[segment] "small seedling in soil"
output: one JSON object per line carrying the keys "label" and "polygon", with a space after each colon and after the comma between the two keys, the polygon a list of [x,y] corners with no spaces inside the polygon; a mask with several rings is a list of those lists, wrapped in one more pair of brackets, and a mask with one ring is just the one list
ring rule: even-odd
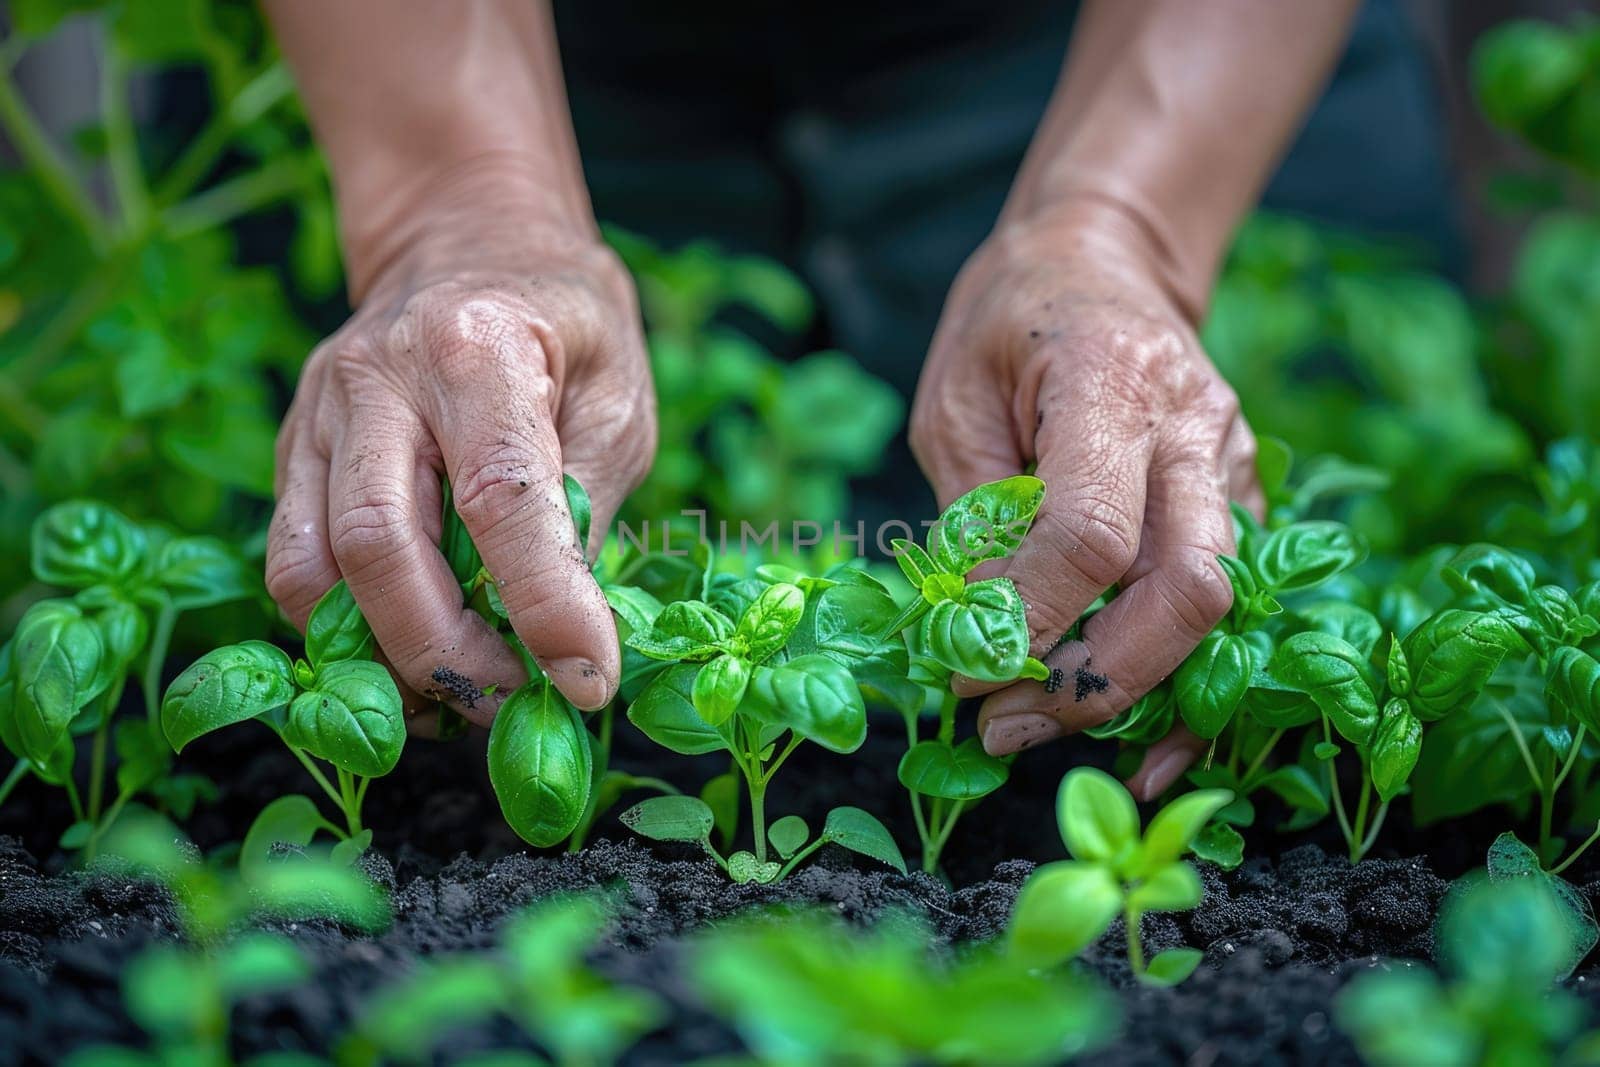
{"label": "small seedling in soil", "polygon": [[1233,799],[1226,790],[1201,790],[1180,797],[1159,811],[1141,837],[1139,816],[1133,798],[1121,784],[1102,771],[1079,767],[1064,777],[1057,800],[1058,825],[1072,860],[1047,864],[1036,869],[1022,886],[1007,932],[1007,949],[1022,966],[1041,968],[1055,967],[1098,939],[1120,913],[1125,922],[1130,964],[1135,975],[1150,984],[1171,985],[1185,980],[1202,959],[1201,950],[1185,948],[1167,950],[1146,961],[1141,942],[1140,920],[1147,912],[1191,910],[1200,903],[1204,891],[1193,867],[1181,859],[1209,818]]}

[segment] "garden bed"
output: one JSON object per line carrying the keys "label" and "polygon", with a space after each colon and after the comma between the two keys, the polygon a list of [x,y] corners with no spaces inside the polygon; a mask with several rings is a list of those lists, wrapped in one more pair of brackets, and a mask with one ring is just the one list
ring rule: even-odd
{"label": "garden bed", "polygon": [[[775,886],[735,885],[691,846],[649,845],[629,835],[611,816],[600,823],[596,841],[578,854],[530,854],[502,822],[482,769],[482,746],[413,745],[368,802],[377,842],[362,864],[393,893],[394,925],[376,937],[350,933],[322,921],[282,926],[313,962],[316,979],[290,991],[249,997],[234,1013],[235,1054],[297,1049],[325,1055],[371,993],[428,956],[493,946],[501,923],[525,905],[560,891],[603,889],[615,894],[618,918],[594,962],[601,975],[654,989],[673,1005],[673,1022],[640,1042],[625,1062],[666,1063],[740,1050],[739,1037],[700,1004],[685,975],[692,936],[708,922],[765,902],[820,904],[859,924],[900,909],[924,916],[942,941],[982,940],[1001,932],[1021,884],[1034,864],[1063,856],[1050,812],[1056,782],[1072,757],[1064,750],[1033,752],[1017,763],[1012,782],[961,826],[947,854],[951,885],[921,873],[902,875],[831,848]],[[1119,926],[1083,958],[1119,995],[1124,1016],[1121,1037],[1079,1062],[1116,1064],[1355,1063],[1355,1050],[1334,1024],[1332,999],[1347,979],[1387,958],[1431,958],[1433,922],[1450,879],[1479,864],[1492,830],[1415,837],[1397,818],[1379,858],[1350,867],[1332,837],[1251,832],[1249,860],[1230,873],[1202,864],[1207,897],[1193,913],[1146,917],[1144,938],[1153,950],[1184,944],[1205,949],[1206,961],[1189,981],[1173,989],[1146,989],[1130,977]],[[54,1061],[71,1048],[104,1041],[140,1047],[143,1036],[123,1010],[119,981],[126,962],[154,940],[176,937],[177,926],[165,891],[122,878],[63,870],[48,828],[61,823],[57,794],[29,787],[0,818],[0,1040],[0,1064]],[[214,734],[184,754],[186,767],[205,771],[221,785],[219,801],[198,811],[189,828],[204,848],[236,840],[253,813],[303,773],[262,728]],[[774,796],[778,809],[819,817],[830,801],[847,797],[881,812],[902,840],[913,833],[893,772],[900,753],[894,718],[878,718],[865,748],[849,759],[808,747],[788,779],[809,789]],[[671,757],[624,728],[618,735],[618,760],[643,773],[716,772],[718,760]],[[506,1022],[453,1033],[447,1059],[527,1042]],[[1080,746],[1075,756],[1107,753],[1107,746]],[[1600,888],[1573,877],[1592,899]]]}

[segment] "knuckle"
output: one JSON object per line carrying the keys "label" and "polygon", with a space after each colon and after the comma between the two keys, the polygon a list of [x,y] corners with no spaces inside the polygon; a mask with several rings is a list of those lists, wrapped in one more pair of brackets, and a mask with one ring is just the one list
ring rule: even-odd
{"label": "knuckle", "polygon": [[1086,494],[1048,517],[1047,522],[1067,564],[1095,584],[1107,588],[1123,577],[1132,566],[1137,556],[1139,523],[1124,508],[1108,499],[1109,495]]}
{"label": "knuckle", "polygon": [[538,470],[528,462],[527,452],[506,446],[495,448],[465,464],[466,474],[453,484],[455,509],[475,537],[492,538],[497,528],[539,494],[553,499],[564,498],[564,492],[557,479]]}
{"label": "knuckle", "polygon": [[382,567],[410,547],[414,535],[412,525],[404,508],[394,500],[373,493],[345,510],[332,521],[330,532],[330,542],[334,555],[347,575]]}
{"label": "knuckle", "polygon": [[266,589],[272,599],[292,614],[300,607],[312,603],[327,590],[329,576],[320,554],[310,547],[291,542],[271,546],[266,559],[264,578]]}
{"label": "knuckle", "polygon": [[1230,581],[1213,553],[1200,549],[1189,549],[1177,555],[1167,568],[1163,588],[1170,607],[1180,622],[1197,637],[1209,632],[1233,604],[1233,589]]}

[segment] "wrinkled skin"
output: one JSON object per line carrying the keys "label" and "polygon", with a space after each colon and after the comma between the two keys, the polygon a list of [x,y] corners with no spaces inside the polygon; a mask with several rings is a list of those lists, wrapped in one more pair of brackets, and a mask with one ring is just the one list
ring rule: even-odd
{"label": "wrinkled skin", "polygon": [[597,548],[617,507],[647,470],[656,443],[654,397],[631,279],[595,235],[498,215],[412,226],[416,239],[386,262],[349,322],[312,352],[281,430],[277,456],[277,509],[269,531],[267,589],[301,629],[318,597],[342,575],[349,583],[389,664],[404,684],[408,719],[429,722],[422,696],[445,701],[471,720],[486,724],[526,674],[503,640],[469,608],[436,545],[441,531],[441,475],[449,476],[458,510],[499,587],[515,630],[564,694],[582,709],[602,707],[615,693],[621,666],[614,622],[577,541],[562,487],[563,469],[584,484],[594,502],[593,546]]}
{"label": "wrinkled skin", "polygon": [[[911,445],[943,505],[976,484],[1016,474],[1033,461],[1048,493],[1028,537],[1014,558],[986,566],[1013,579],[1027,606],[1033,654],[1063,673],[1054,693],[1037,681],[1021,681],[986,697],[978,726],[990,754],[1009,753],[1107,721],[1172,672],[1231,605],[1231,586],[1215,557],[1235,550],[1228,499],[1261,507],[1254,471],[1255,446],[1234,394],[1202,351],[1191,319],[1163,286],[1159,252],[1138,219],[1111,204],[1066,204],[1044,219],[1004,223],[967,263],[951,292],[918,389],[911,421]],[[1154,797],[1176,778],[1202,746],[1182,728],[1155,746],[1129,785],[1142,798]],[[1083,640],[1057,644],[1064,633],[1103,591],[1115,584],[1121,592],[1084,627]],[[995,689],[958,678],[957,691],[974,696]]]}

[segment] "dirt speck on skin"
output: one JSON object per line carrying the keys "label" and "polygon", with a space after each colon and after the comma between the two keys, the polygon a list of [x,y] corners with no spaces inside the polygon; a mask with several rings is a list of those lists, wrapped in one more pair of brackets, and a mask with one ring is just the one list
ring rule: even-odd
{"label": "dirt speck on skin", "polygon": [[1048,677],[1043,684],[1046,693],[1056,693],[1064,686],[1065,680],[1065,676],[1063,670],[1059,668],[1052,668]]}
{"label": "dirt speck on skin", "polygon": [[473,683],[470,679],[449,667],[441,665],[435,668],[431,675],[432,680],[468,709],[476,709],[477,701],[482,695],[482,689]]}

